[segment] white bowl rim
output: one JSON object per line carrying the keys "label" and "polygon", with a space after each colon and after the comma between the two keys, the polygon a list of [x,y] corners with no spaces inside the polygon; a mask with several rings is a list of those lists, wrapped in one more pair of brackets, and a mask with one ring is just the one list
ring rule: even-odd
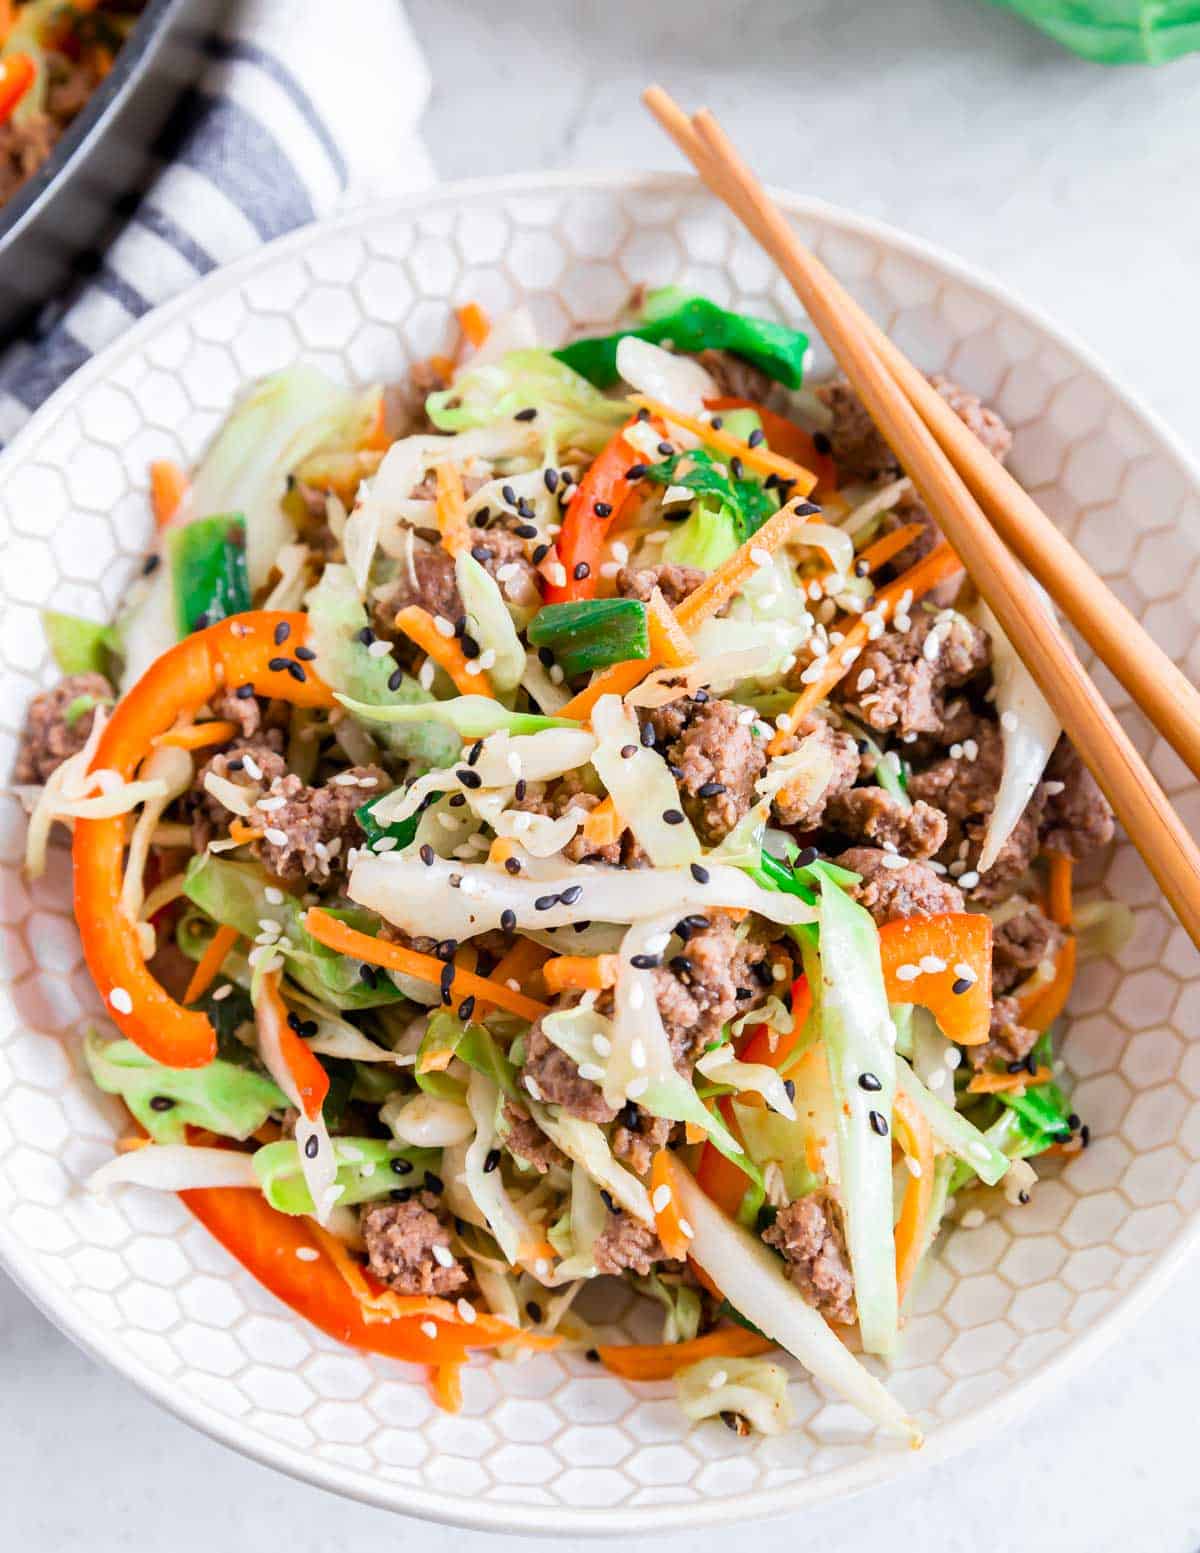
{"label": "white bowl rim", "polygon": [[[0,1264],[40,1310],[84,1352],[126,1378],[166,1410],[214,1439],[275,1470],[357,1501],[442,1524],[477,1530],[545,1536],[611,1536],[724,1526],[747,1517],[745,1500],[735,1495],[723,1502],[610,1508],[477,1504],[413,1485],[381,1481],[365,1471],[306,1455],[300,1448],[268,1438],[199,1398],[176,1392],[170,1381],[80,1313],[68,1292],[58,1288],[0,1219]],[[496,196],[535,196],[555,189],[660,194],[695,192],[700,182],[690,174],[612,170],[557,170],[449,182],[312,222],[226,265],[152,311],[81,367],[31,417],[0,455],[0,479],[6,478],[57,411],[59,397],[110,375],[116,360],[136,351],[165,321],[191,311],[260,268],[331,233],[363,227],[376,219]],[[1071,1339],[1048,1363],[935,1433],[918,1452],[884,1448],[855,1462],[755,1495],[753,1518],[778,1516],[896,1480],[905,1472],[932,1469],[1019,1420],[1053,1384],[1061,1384],[1096,1359],[1155,1298],[1200,1244],[1200,1214],[1190,1216],[1164,1251],[1108,1309],[1094,1327]],[[1200,462],[1152,407],[1116,379],[1093,351],[995,278],[935,244],[831,203],[772,187],[771,193],[786,213],[855,232],[941,270],[994,299],[1101,379],[1107,391],[1149,429],[1200,493]]]}

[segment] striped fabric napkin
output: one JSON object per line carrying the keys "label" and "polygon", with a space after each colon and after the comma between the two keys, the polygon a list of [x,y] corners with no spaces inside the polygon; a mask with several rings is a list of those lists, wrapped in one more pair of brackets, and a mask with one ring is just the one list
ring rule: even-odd
{"label": "striped fabric napkin", "polygon": [[370,48],[353,48],[342,27],[342,48],[330,34],[337,18],[349,21],[346,10],[322,0],[238,0],[220,31],[195,36],[205,62],[175,111],[157,149],[163,165],[99,267],[52,322],[0,354],[0,443],[11,438],[31,413],[87,359],[130,327],[137,318],[213,269],[308,221],[371,198],[431,184],[434,171],[416,129],[429,95],[429,75],[399,0],[353,0],[354,35],[372,40]]}

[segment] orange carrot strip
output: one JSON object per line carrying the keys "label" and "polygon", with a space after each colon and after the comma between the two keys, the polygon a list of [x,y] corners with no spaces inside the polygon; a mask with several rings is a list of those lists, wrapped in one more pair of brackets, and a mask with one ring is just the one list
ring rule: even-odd
{"label": "orange carrot strip", "polygon": [[[512,946],[495,966],[488,980],[506,984],[513,981],[522,989],[541,972],[550,955],[550,951],[528,938],[518,937]],[[494,1008],[495,1004],[481,1000],[477,1003],[476,1018],[481,1019]]]}
{"label": "orange carrot strip", "polygon": [[564,955],[548,960],[542,970],[548,991],[555,994],[568,990],[605,990],[615,986],[619,961],[617,954],[602,954],[594,956],[580,956]]}
{"label": "orange carrot strip", "polygon": [[689,638],[680,626],[676,617],[659,589],[655,586],[646,609],[648,634],[651,655],[655,662],[668,667],[681,667],[696,661],[697,654]]}
{"label": "orange carrot strip", "polygon": [[893,1126],[896,1137],[915,1170],[908,1178],[895,1231],[896,1273],[899,1298],[902,1302],[910,1285],[926,1243],[928,1221],[933,1198],[935,1163],[932,1131],[925,1117],[903,1092],[897,1092],[893,1104]]}
{"label": "orange carrot strip", "polygon": [[586,815],[583,826],[583,836],[593,848],[601,848],[614,844],[619,838],[624,828],[611,797],[607,797]]}
{"label": "orange carrot strip", "polygon": [[1056,957],[1054,976],[1050,981],[1023,994],[1017,993],[1018,1012],[1017,1019],[1020,1024],[1041,1033],[1048,1029],[1064,1010],[1073,985],[1077,956],[1077,942],[1074,936],[1067,936],[1060,948]]}
{"label": "orange carrot strip", "polygon": [[230,823],[229,829],[231,838],[241,844],[247,844],[262,838],[264,833],[262,829],[257,828],[246,825],[240,818],[234,818]]}
{"label": "orange carrot strip", "polygon": [[153,738],[151,742],[156,747],[168,746],[189,750],[195,750],[211,745],[225,743],[235,737],[238,731],[235,723],[225,720],[213,720],[208,722],[195,723],[166,732]]}
{"label": "orange carrot strip", "polygon": [[192,1004],[199,999],[215,979],[240,936],[236,928],[226,925],[220,925],[205,950],[192,975],[182,1000],[185,1005]]}
{"label": "orange carrot strip", "polygon": [[604,695],[611,694],[622,696],[637,686],[655,664],[652,656],[642,660],[627,660],[613,665],[595,674],[589,684],[580,691],[555,714],[560,717],[581,720],[588,718],[597,701]]}
{"label": "orange carrot strip", "polygon": [[395,616],[395,626],[403,632],[450,676],[460,693],[495,696],[488,674],[483,671],[468,673],[469,662],[456,639],[442,636],[436,628],[433,615],[418,605],[408,605]]}
{"label": "orange carrot strip", "polygon": [[187,475],[181,467],[169,460],[161,460],[150,463],[151,504],[156,524],[160,529],[165,527],[175,515],[186,496],[188,488]]}
{"label": "orange carrot strip", "polygon": [[448,384],[454,376],[456,369],[456,365],[453,359],[443,354],[433,354],[427,362],[433,371],[444,383]]}
{"label": "orange carrot strip", "polygon": [[968,1092],[976,1094],[994,1094],[1015,1092],[1051,1082],[1053,1075],[1050,1069],[1043,1066],[1031,1074],[1025,1070],[1015,1073],[985,1071],[974,1075],[967,1086]]}
{"label": "orange carrot strip", "polygon": [[[315,906],[306,913],[305,926],[315,939],[338,952],[359,960],[399,971],[434,985],[440,985],[444,966],[441,960],[371,936],[353,929]],[[503,983],[456,969],[450,991],[452,1006],[456,1008],[468,995],[483,999],[531,1021],[548,1012],[548,1006],[514,991]]]}
{"label": "orange carrot strip", "polygon": [[461,1410],[463,1398],[461,1376],[462,1364],[454,1362],[446,1362],[430,1368],[430,1388],[433,1399],[439,1408],[450,1413],[456,1413]]}
{"label": "orange carrot strip", "polygon": [[1067,855],[1056,853],[1048,853],[1048,916],[1058,925],[1069,928],[1073,920],[1072,884],[1073,880],[1073,862]]}
{"label": "orange carrot strip", "polygon": [[660,1148],[655,1154],[651,1168],[651,1195],[659,1240],[668,1258],[683,1260],[688,1254],[690,1237],[671,1188],[670,1156],[665,1149]]}
{"label": "orange carrot strip", "polygon": [[740,459],[745,466],[795,483],[793,493],[806,498],[817,483],[817,474],[763,446],[755,447],[723,430],[715,428],[709,423],[674,410],[658,401],[637,394],[630,396],[631,402],[659,417],[670,426],[676,426],[691,432],[707,444]]}
{"label": "orange carrot strip", "polygon": [[436,515],[443,546],[451,556],[457,556],[459,552],[471,546],[465,511],[465,498],[462,477],[457,465],[447,461],[438,465],[436,473],[437,494],[436,499]]}
{"label": "orange carrot strip", "polygon": [[923,526],[917,522],[902,526],[878,539],[858,553],[855,563],[867,572],[873,572],[891,560],[924,532]]}
{"label": "orange carrot strip", "polygon": [[[858,654],[852,650],[861,648],[869,641],[869,628],[861,617],[848,617],[837,624],[845,639],[822,661],[824,666],[820,677],[804,686],[788,714],[792,728],[826,698],[848,672]],[[916,600],[963,567],[961,562],[949,545],[941,544],[899,578],[882,589],[876,596],[872,609],[887,619],[907,592]],[[773,756],[785,751],[788,734],[777,731],[768,747],[768,753]]]}
{"label": "orange carrot strip", "polygon": [[715,1330],[695,1339],[672,1344],[618,1345],[601,1345],[597,1350],[606,1367],[626,1380],[669,1380],[681,1369],[702,1359],[714,1357],[748,1357],[770,1351],[775,1346],[769,1340],[741,1326],[731,1326]]}
{"label": "orange carrot strip", "polygon": [[485,342],[491,331],[491,326],[487,315],[478,303],[471,301],[457,308],[456,315],[464,336],[470,345],[477,349]]}

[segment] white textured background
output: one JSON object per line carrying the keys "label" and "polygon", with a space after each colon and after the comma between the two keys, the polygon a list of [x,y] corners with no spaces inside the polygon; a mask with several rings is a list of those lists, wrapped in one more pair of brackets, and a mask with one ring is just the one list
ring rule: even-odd
{"label": "white textured background", "polygon": [[[1200,331],[1189,285],[1200,258],[1200,58],[1157,72],[1104,70],[1072,60],[1010,17],[968,0],[597,0],[408,0],[411,17],[429,55],[436,85],[425,134],[437,168],[447,178],[562,166],[676,166],[673,152],[639,111],[637,90],[657,77],[686,101],[712,105],[769,179],[884,217],[981,264],[1077,333],[1191,442],[1200,442],[1195,370]],[[1200,1486],[1195,1469],[1195,1383],[1200,1374],[1200,1268],[1194,1268],[1091,1374],[1060,1393],[1014,1434],[899,1492],[885,1489],[803,1519],[754,1528],[763,1553],[805,1542],[846,1553],[906,1543],[928,1553],[1054,1549],[1056,1553],[1193,1553],[1200,1544]],[[529,1543],[422,1526],[338,1501],[270,1474],[193,1434],[77,1353],[8,1284],[0,1284],[0,1459],[4,1460],[5,1545],[43,1553],[170,1547],[180,1553],[286,1545],[290,1553],[431,1546],[502,1553]]]}

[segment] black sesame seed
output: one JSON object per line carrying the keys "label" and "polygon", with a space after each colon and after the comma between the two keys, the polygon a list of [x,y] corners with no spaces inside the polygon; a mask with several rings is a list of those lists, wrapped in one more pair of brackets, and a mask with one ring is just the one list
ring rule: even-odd
{"label": "black sesame seed", "polygon": [[481,740],[476,740],[469,750],[466,758],[468,767],[475,767],[482,753],[483,744]]}
{"label": "black sesame seed", "polygon": [[815,431],[812,436],[813,445],[816,452],[822,456],[828,456],[832,450],[832,445],[828,436],[823,431]]}
{"label": "black sesame seed", "polygon": [[458,941],[453,938],[438,942],[435,948],[435,956],[444,962],[452,960],[458,949]]}
{"label": "black sesame seed", "polygon": [[550,648],[543,646],[538,649],[538,657],[540,662],[543,666],[548,668],[552,666],[554,662],[554,654]]}
{"label": "black sesame seed", "polygon": [[559,904],[560,898],[557,894],[549,894],[535,899],[534,905],[536,911],[547,911]]}
{"label": "black sesame seed", "polygon": [[713,416],[709,424],[710,424],[713,429],[720,430],[724,426],[723,418],[719,416]]}
{"label": "black sesame seed", "polygon": [[393,1157],[390,1161],[390,1168],[393,1173],[399,1176],[405,1176],[411,1174],[414,1168],[412,1162],[405,1158],[401,1157]]}
{"label": "black sesame seed", "polygon": [[398,1203],[405,1203],[411,1200],[414,1194],[414,1188],[410,1187],[392,1189],[388,1194],[391,1201]]}
{"label": "black sesame seed", "polygon": [[455,774],[462,786],[468,789],[475,790],[482,787],[482,779],[478,773],[468,767],[458,769]]}
{"label": "black sesame seed", "polygon": [[521,865],[520,860],[515,857],[510,857],[505,860],[505,867],[507,872],[511,875],[518,875],[521,871]]}
{"label": "black sesame seed", "polygon": [[576,933],[582,933],[592,926],[590,919],[585,919],[576,922],[572,925],[573,929]]}
{"label": "black sesame seed", "polygon": [[387,683],[387,687],[390,691],[394,692],[400,689],[404,680],[404,671],[398,667],[389,676]]}
{"label": "black sesame seed", "polygon": [[770,967],[762,961],[750,967],[750,972],[760,986],[767,987],[771,986],[773,982],[773,977]]}
{"label": "black sesame seed", "polygon": [[662,812],[662,818],[665,823],[669,825],[679,825],[683,823],[685,818],[681,810],[673,809],[667,809]]}
{"label": "black sesame seed", "polygon": [[789,1101],[794,1102],[795,1096],[795,1081],[787,1078],[784,1082],[784,1087],[788,1097]]}
{"label": "black sesame seed", "polygon": [[291,660],[285,657],[277,656],[270,659],[268,663],[268,669],[272,672],[287,672],[290,664]]}
{"label": "black sesame seed", "polygon": [[173,1109],[176,1103],[174,1099],[164,1095],[156,1095],[151,1098],[149,1102],[151,1109],[157,1112],[165,1112]]}
{"label": "black sesame seed", "polygon": [[618,1121],[627,1131],[636,1132],[640,1131],[641,1121],[641,1113],[635,1101],[627,1100],[619,1112]]}
{"label": "black sesame seed", "polygon": [[736,455],[730,459],[730,469],[732,474],[735,479],[740,480],[744,479],[744,466],[742,460]]}
{"label": "black sesame seed", "polygon": [[444,1182],[440,1177],[431,1171],[427,1170],[424,1172],[423,1182],[425,1189],[436,1195],[440,1195],[444,1190]]}
{"label": "black sesame seed", "polygon": [[1006,1071],[1010,1074],[1014,1074],[1026,1071],[1025,1060],[1024,1058],[1006,1062]]}
{"label": "black sesame seed", "polygon": [[476,999],[474,995],[470,995],[461,1002],[458,1011],[458,1017],[464,1021],[470,1021],[474,1013],[476,1005]]}
{"label": "black sesame seed", "polygon": [[528,407],[516,412],[513,418],[518,421],[525,422],[529,422],[534,420],[538,413],[536,407]]}
{"label": "black sesame seed", "polygon": [[754,448],[759,446],[765,441],[765,435],[761,428],[754,428],[750,433],[747,439],[748,446]]}
{"label": "black sesame seed", "polygon": [[596,501],[593,505],[593,510],[596,516],[602,518],[609,518],[612,514],[613,508],[611,504],[603,501]]}
{"label": "black sesame seed", "polygon": [[494,550],[484,545],[474,545],[471,550],[471,554],[473,558],[482,564],[489,560],[493,559],[495,554]]}
{"label": "black sesame seed", "polygon": [[710,698],[709,693],[702,688],[698,688],[695,692],[692,698],[696,705],[702,705],[708,702]]}
{"label": "black sesame seed", "polygon": [[319,1151],[319,1141],[317,1135],[312,1135],[306,1140],[304,1148],[305,1157],[311,1160],[315,1158]]}
{"label": "black sesame seed", "polygon": [[599,1363],[601,1359],[598,1349],[590,1348],[585,1353],[585,1358],[590,1362]]}
{"label": "black sesame seed", "polygon": [[315,660],[316,656],[316,652],[310,647],[301,644],[294,648],[295,658],[308,662]]}
{"label": "black sesame seed", "polygon": [[511,909],[505,909],[502,913],[500,920],[500,925],[503,930],[510,933],[515,927],[517,921],[515,912]]}
{"label": "black sesame seed", "polygon": [[562,891],[559,897],[562,904],[568,906],[576,904],[582,896],[583,890],[581,885],[575,884]]}
{"label": "black sesame seed", "polygon": [[357,634],[357,640],[364,645],[369,647],[375,641],[375,633],[368,625],[359,630]]}
{"label": "black sesame seed", "polygon": [[546,488],[550,493],[554,493],[558,487],[560,478],[558,470],[554,468],[546,468],[543,473],[543,481]]}
{"label": "black sesame seed", "polygon": [[1025,1189],[1021,1189],[1018,1193],[1018,1202],[1022,1205],[1026,1205],[1031,1200],[1029,1191]]}
{"label": "black sesame seed", "polygon": [[301,1022],[298,1015],[293,1011],[289,1011],[287,1018],[288,1027],[295,1033],[299,1034],[301,1030]]}
{"label": "black sesame seed", "polygon": [[526,1302],[525,1309],[527,1314],[533,1322],[541,1322],[543,1315],[541,1307],[537,1301],[531,1299]]}
{"label": "black sesame seed", "polygon": [[210,623],[210,617],[208,612],[202,612],[197,615],[192,623],[192,630],[197,631],[204,630]]}
{"label": "black sesame seed", "polygon": [[697,796],[703,799],[717,796],[727,791],[726,785],[717,781],[711,781],[701,784],[697,790]]}
{"label": "black sesame seed", "polygon": [[142,576],[148,576],[155,572],[161,564],[161,557],[155,553],[147,557],[142,566]]}
{"label": "black sesame seed", "polygon": [[952,992],[957,995],[961,995],[967,993],[975,983],[971,979],[963,977],[959,977],[952,983]]}
{"label": "black sesame seed", "polygon": [[589,563],[585,562],[578,562],[573,569],[573,575],[576,580],[585,580],[590,574],[591,569]]}
{"label": "black sesame seed", "polygon": [[869,1113],[869,1119],[871,1127],[876,1134],[882,1137],[888,1135],[889,1129],[888,1123],[884,1116],[878,1111],[872,1110]]}
{"label": "black sesame seed", "polygon": [[707,916],[697,913],[691,913],[683,919],[684,925],[693,933],[704,931],[710,927],[710,921]]}
{"label": "black sesame seed", "polygon": [[710,879],[709,871],[701,865],[697,863],[690,864],[690,872],[694,880],[698,883],[703,885],[708,883]]}
{"label": "black sesame seed", "polygon": [[290,623],[286,621],[280,621],[274,629],[273,638],[276,645],[281,645],[287,640],[290,635],[291,630]]}
{"label": "black sesame seed", "polygon": [[375,967],[364,963],[359,966],[359,977],[367,986],[373,990],[377,987],[377,973]]}
{"label": "black sesame seed", "polygon": [[314,1020],[310,1020],[302,1023],[299,1033],[306,1038],[314,1038],[318,1033],[318,1023]]}
{"label": "black sesame seed", "polygon": [[859,1076],[858,1083],[860,1088],[868,1092],[879,1092],[882,1088],[881,1080],[873,1073],[869,1072],[865,1072]]}
{"label": "black sesame seed", "polygon": [[302,664],[293,660],[288,660],[286,664],[286,669],[293,679],[302,683],[306,682],[307,678],[306,672]]}
{"label": "black sesame seed", "polygon": [[854,565],[854,574],[858,577],[864,577],[868,575],[870,571],[870,562],[865,559],[858,559]]}
{"label": "black sesame seed", "polygon": [[628,744],[621,747],[620,754],[621,758],[626,759],[632,758],[637,754],[638,746],[634,744]]}
{"label": "black sesame seed", "polygon": [[523,539],[533,539],[537,538],[539,532],[535,525],[523,524],[516,528],[515,532],[517,536]]}
{"label": "black sesame seed", "polygon": [[798,868],[807,868],[817,861],[819,856],[817,848],[811,846],[803,849],[796,857],[793,867]]}
{"label": "black sesame seed", "polygon": [[635,463],[626,470],[625,475],[626,479],[630,481],[636,481],[642,479],[647,472],[648,466],[643,463]]}
{"label": "black sesame seed", "polygon": [[616,1214],[618,1211],[617,1206],[610,1192],[605,1188],[600,1188],[600,1195],[605,1206],[610,1213]]}
{"label": "black sesame seed", "polygon": [[644,747],[653,748],[656,741],[656,735],[654,727],[652,723],[648,721],[641,725],[640,734],[641,743]]}
{"label": "black sesame seed", "polygon": [[1068,1117],[1068,1125],[1072,1131],[1078,1130],[1081,1125],[1081,1119],[1077,1113],[1072,1112]]}
{"label": "black sesame seed", "polygon": [[549,553],[551,548],[549,544],[544,543],[537,546],[532,553],[532,560],[535,565],[541,564],[541,563]]}
{"label": "black sesame seed", "polygon": [[505,502],[509,505],[515,507],[517,500],[515,490],[511,484],[505,484],[502,488],[501,494]]}
{"label": "black sesame seed", "polygon": [[457,639],[461,639],[466,632],[467,622],[467,616],[464,614],[457,617],[453,624],[454,634]]}
{"label": "black sesame seed", "polygon": [[[795,513],[799,516],[806,516],[815,515],[821,512],[821,508],[818,504],[808,501],[802,501],[797,503],[794,509]],[[795,482],[791,481],[786,483],[789,489]]]}
{"label": "black sesame seed", "polygon": [[639,954],[631,957],[630,963],[634,968],[643,970],[654,969],[662,965],[662,954]]}
{"label": "black sesame seed", "polygon": [[477,641],[464,631],[459,639],[464,656],[469,659],[479,658],[481,650]]}
{"label": "black sesame seed", "polygon": [[1089,1124],[1084,1124],[1080,1129],[1080,1138],[1082,1147],[1087,1148],[1090,1144],[1091,1133]]}
{"label": "black sesame seed", "polygon": [[516,801],[520,802],[524,800],[527,794],[528,784],[526,779],[520,778],[515,785],[514,794]]}
{"label": "black sesame seed", "polygon": [[691,959],[684,955],[675,955],[669,963],[671,969],[681,976],[690,973],[693,969],[693,963]]}
{"label": "black sesame seed", "polygon": [[501,1151],[497,1148],[492,1148],[485,1157],[483,1165],[483,1173],[488,1174],[492,1173],[499,1167],[501,1160]]}
{"label": "black sesame seed", "polygon": [[247,682],[238,686],[234,692],[237,699],[246,700],[253,698],[255,693],[253,683]]}
{"label": "black sesame seed", "polygon": [[671,442],[664,440],[658,444],[657,451],[665,457],[669,457],[673,455],[675,450]]}
{"label": "black sesame seed", "polygon": [[234,757],[227,762],[226,771],[239,771],[244,769],[244,762],[241,757]]}
{"label": "black sesame seed", "polygon": [[465,806],[467,801],[464,793],[458,792],[450,796],[448,803],[449,807],[457,808]]}
{"label": "black sesame seed", "polygon": [[426,843],[419,848],[419,855],[423,864],[428,867],[432,867],[435,859],[435,853],[433,848],[430,844]]}

